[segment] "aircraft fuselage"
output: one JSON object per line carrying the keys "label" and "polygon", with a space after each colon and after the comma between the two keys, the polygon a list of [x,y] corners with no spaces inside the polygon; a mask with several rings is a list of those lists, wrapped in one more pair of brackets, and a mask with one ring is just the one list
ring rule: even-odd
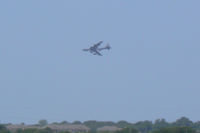
{"label": "aircraft fuselage", "polygon": [[95,44],[88,49],[83,49],[83,51],[90,51],[88,52],[95,54],[93,55],[97,55],[102,56],[100,52],[102,50],[108,49],[108,51],[111,47],[107,44],[108,45],[102,48],[98,48],[102,42],[101,40],[99,43]]}

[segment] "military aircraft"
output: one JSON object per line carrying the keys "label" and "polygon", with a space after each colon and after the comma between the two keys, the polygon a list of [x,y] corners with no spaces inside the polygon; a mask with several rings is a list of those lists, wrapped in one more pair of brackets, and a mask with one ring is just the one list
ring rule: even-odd
{"label": "military aircraft", "polygon": [[88,49],[83,49],[83,51],[89,51],[89,52],[94,54],[92,55],[97,55],[101,56],[103,55],[99,52],[102,50],[108,49],[108,50],[112,48],[108,45],[110,44],[108,44],[104,47],[103,48],[99,48],[99,46],[104,42],[102,41],[101,41],[99,42],[96,44],[95,44]]}

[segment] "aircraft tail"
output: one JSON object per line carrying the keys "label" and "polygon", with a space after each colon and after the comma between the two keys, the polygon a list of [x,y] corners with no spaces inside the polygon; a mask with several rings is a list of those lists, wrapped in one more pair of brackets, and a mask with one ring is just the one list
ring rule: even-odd
{"label": "aircraft tail", "polygon": [[108,43],[105,47],[97,49],[99,50],[99,51],[107,49],[110,50],[111,48],[109,44]]}
{"label": "aircraft tail", "polygon": [[110,45],[108,44],[110,43],[108,43],[105,48],[105,49],[109,49],[107,50],[111,49]]}

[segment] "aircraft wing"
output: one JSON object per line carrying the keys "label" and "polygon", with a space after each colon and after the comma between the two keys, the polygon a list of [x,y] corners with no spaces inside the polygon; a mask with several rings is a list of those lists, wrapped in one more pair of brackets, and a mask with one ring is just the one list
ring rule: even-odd
{"label": "aircraft wing", "polygon": [[94,51],[96,56],[97,53],[97,55],[102,56],[102,54],[97,51]]}
{"label": "aircraft wing", "polygon": [[98,42],[96,45],[95,43],[93,47],[96,48],[101,45],[102,42],[103,44],[103,41]]}

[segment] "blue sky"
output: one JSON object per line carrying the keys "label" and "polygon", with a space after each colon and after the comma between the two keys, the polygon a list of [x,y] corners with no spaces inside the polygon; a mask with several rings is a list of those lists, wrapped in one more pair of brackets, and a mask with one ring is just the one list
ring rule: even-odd
{"label": "blue sky", "polygon": [[[156,0],[129,0],[125,1],[121,0],[40,0],[7,0],[0,2],[0,62],[0,103],[1,109],[0,118],[1,122],[7,122],[18,123],[22,122],[29,123],[35,123],[41,119],[47,119],[49,122],[66,120],[71,121],[77,120],[84,121],[88,120],[111,121],[125,120],[130,122],[134,122],[142,120],[154,120],[158,118],[164,118],[168,121],[174,121],[184,115],[194,121],[200,120],[199,114],[200,108],[198,101],[200,101],[200,64],[199,60],[200,54],[200,37],[200,13],[200,1],[196,0],[168,0],[164,1]],[[84,48],[86,48],[101,40],[105,41],[103,45],[109,42],[113,49],[109,51],[102,51],[104,56],[100,57],[81,51]]]}

